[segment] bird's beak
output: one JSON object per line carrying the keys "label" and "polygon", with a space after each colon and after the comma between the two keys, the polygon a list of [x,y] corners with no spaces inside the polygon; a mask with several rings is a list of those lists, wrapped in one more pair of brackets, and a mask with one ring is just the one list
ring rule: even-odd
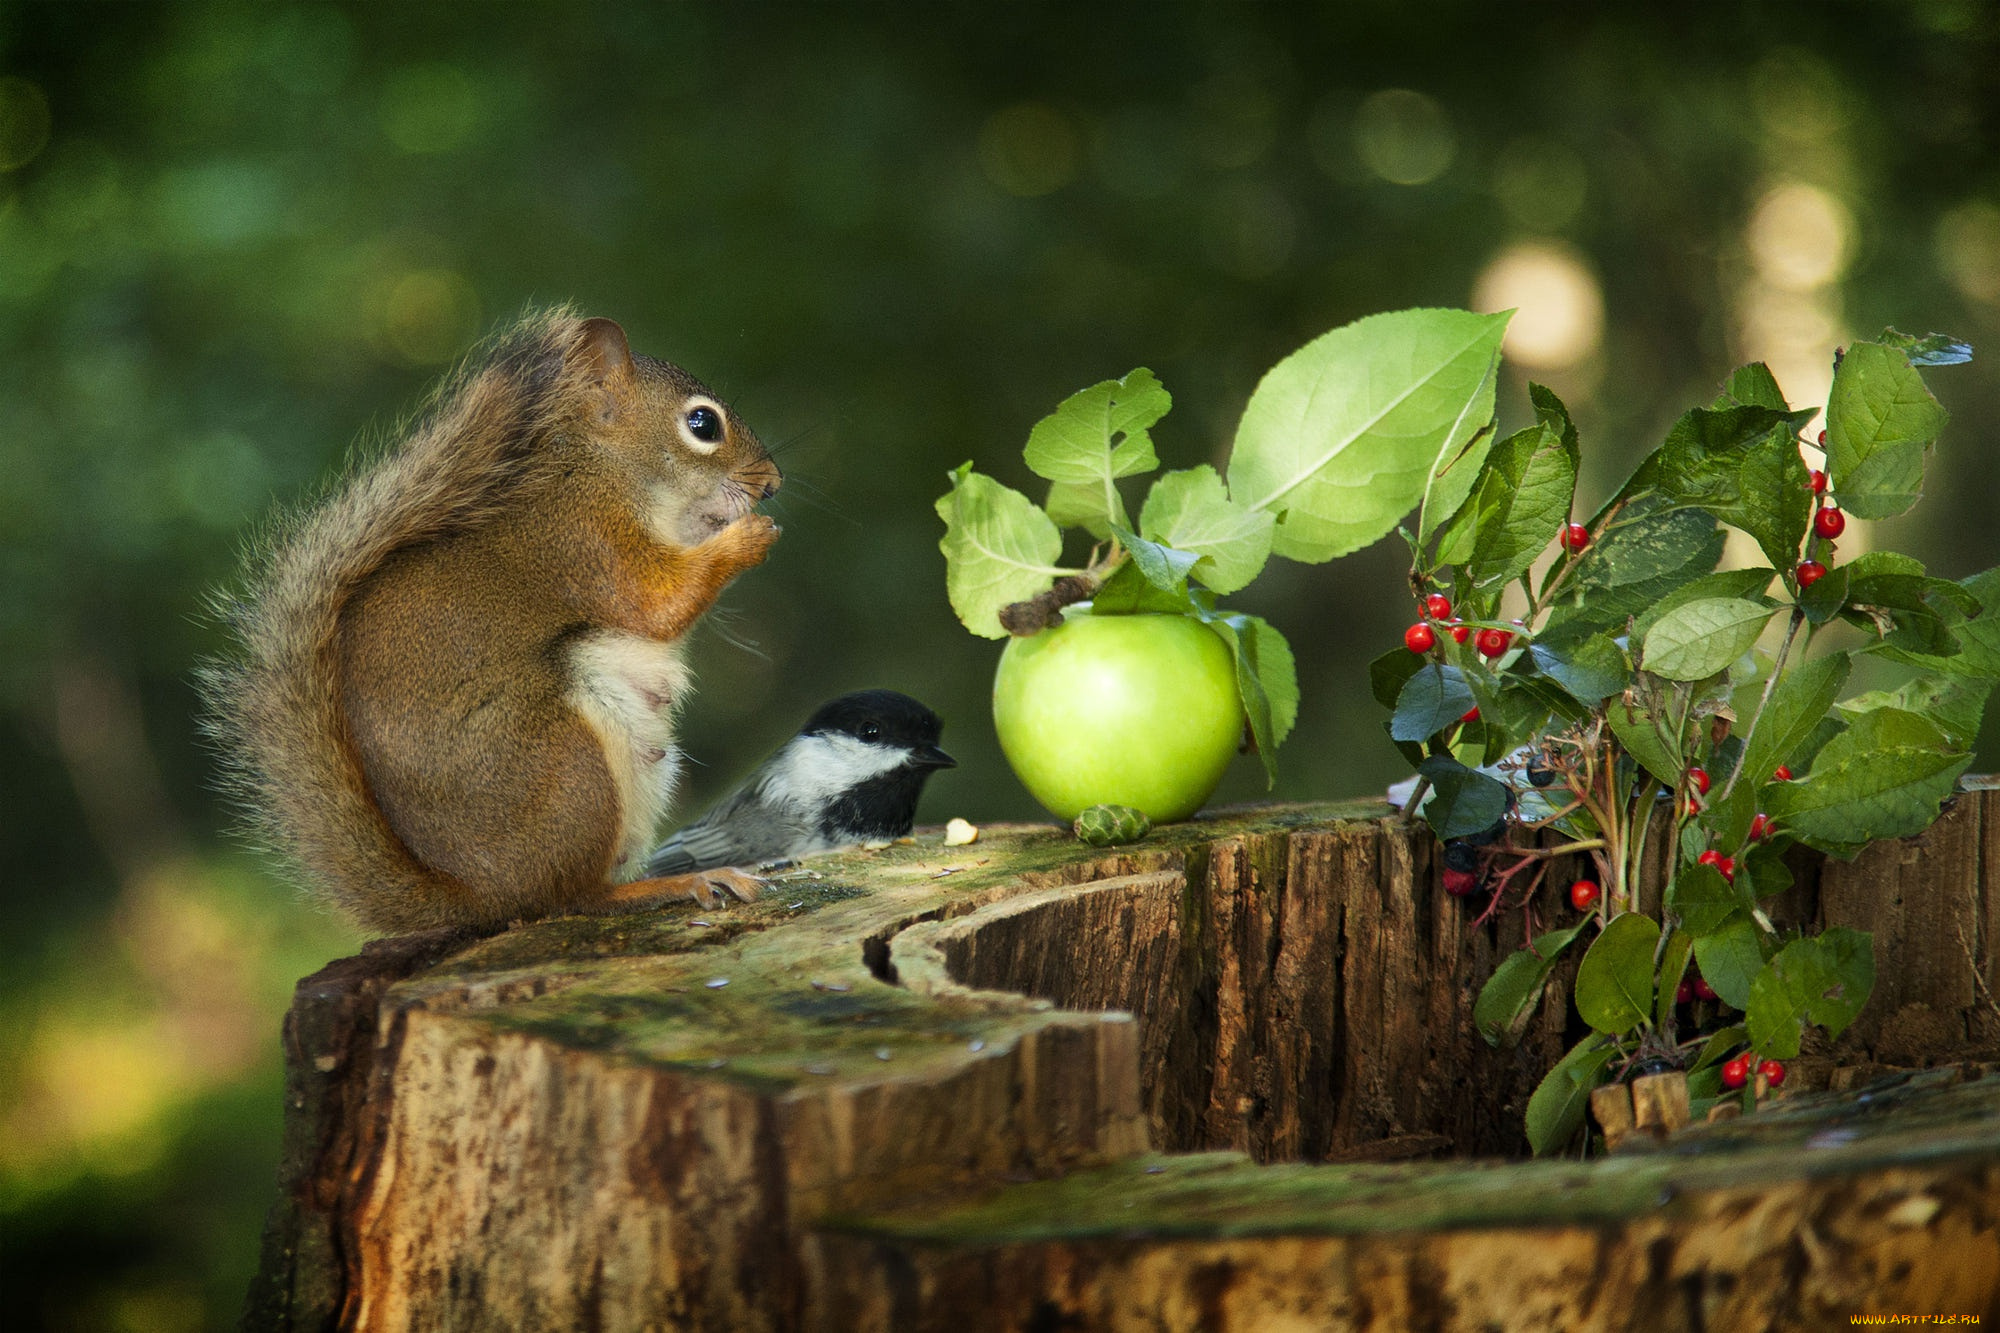
{"label": "bird's beak", "polygon": [[935,745],[925,745],[917,747],[911,751],[908,761],[909,766],[920,769],[940,769],[956,767],[956,760]]}

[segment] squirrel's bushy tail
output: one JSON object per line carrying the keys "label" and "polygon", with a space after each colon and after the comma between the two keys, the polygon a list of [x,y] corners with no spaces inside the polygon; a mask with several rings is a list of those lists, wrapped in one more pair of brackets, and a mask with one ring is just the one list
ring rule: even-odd
{"label": "squirrel's bushy tail", "polygon": [[305,886],[374,931],[401,932],[448,924],[424,911],[467,892],[416,860],[389,827],[368,790],[342,710],[337,648],[340,614],[358,585],[397,549],[476,523],[535,471],[538,439],[564,427],[583,399],[576,356],[583,319],[563,308],[530,315],[494,340],[489,351],[440,387],[427,411],[399,444],[376,460],[359,462],[320,502],[279,523],[251,556],[244,587],[213,602],[234,630],[234,650],[201,671],[207,730],[222,751],[227,785],[242,807],[250,836],[280,856]]}

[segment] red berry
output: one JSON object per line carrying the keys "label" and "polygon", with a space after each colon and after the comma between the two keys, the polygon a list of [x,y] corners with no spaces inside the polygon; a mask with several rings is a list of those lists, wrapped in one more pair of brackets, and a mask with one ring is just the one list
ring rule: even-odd
{"label": "red berry", "polygon": [[1449,627],[1451,636],[1456,643],[1465,644],[1472,634],[1472,628],[1462,623],[1456,623]]}
{"label": "red berry", "polygon": [[1676,1003],[1680,1005],[1686,1005],[1691,1003],[1695,997],[1695,989],[1691,982],[1684,980],[1679,983],[1676,992]]}
{"label": "red berry", "polygon": [[1719,998],[1712,986],[1703,977],[1697,976],[1693,981],[1693,991],[1698,998],[1711,1001]]}
{"label": "red berry", "polygon": [[1481,717],[1479,707],[1475,706],[1462,715],[1459,720],[1460,724],[1466,724],[1479,721]]}
{"label": "red berry", "polygon": [[1700,853],[1697,859],[1699,864],[1715,866],[1719,864],[1722,859],[1721,854],[1716,850],[1711,848]]}
{"label": "red berry", "polygon": [[1771,822],[1767,814],[1759,812],[1754,814],[1748,830],[1748,836],[1751,841],[1760,841],[1770,836],[1771,828]]}
{"label": "red berry", "polygon": [[1726,1062],[1722,1065],[1720,1078],[1722,1086],[1731,1089],[1741,1088],[1748,1082],[1750,1074],[1750,1061],[1748,1055],[1741,1055]]}
{"label": "red berry", "polygon": [[1827,431],[1823,429],[1818,432],[1817,441],[1820,447],[1825,448],[1827,441]]}
{"label": "red berry", "polygon": [[1827,474],[1822,470],[1814,469],[1809,472],[1809,487],[1812,493],[1816,495],[1822,494],[1826,491],[1828,484]]}
{"label": "red berry", "polygon": [[1791,781],[1794,775],[1787,765],[1780,765],[1773,772],[1773,781]]}
{"label": "red berry", "polygon": [[1845,529],[1845,514],[1839,509],[1828,506],[1818,510],[1813,521],[1814,532],[1820,537],[1831,540],[1839,537]]}
{"label": "red berry", "polygon": [[1724,856],[1715,863],[1715,867],[1727,882],[1733,883],[1735,864],[1734,858]]}
{"label": "red berry", "polygon": [[1697,793],[1704,795],[1710,790],[1711,782],[1709,775],[1701,767],[1691,767],[1686,770],[1689,782]]}
{"label": "red berry", "polygon": [[1430,617],[1437,620],[1447,620],[1452,614],[1452,603],[1448,597],[1440,593],[1432,593],[1425,597],[1425,610]]}
{"label": "red berry", "polygon": [[1404,641],[1406,648],[1413,653],[1422,654],[1429,652],[1436,642],[1436,636],[1431,626],[1424,623],[1418,623],[1410,626],[1405,632]]}
{"label": "red berry", "polygon": [[1492,628],[1479,630],[1476,640],[1477,652],[1488,658],[1498,658],[1507,652],[1511,644],[1512,636],[1510,632]]}
{"label": "red berry", "polygon": [[1599,897],[1599,887],[1595,882],[1588,880],[1578,880],[1572,884],[1569,891],[1572,904],[1575,909],[1581,911],[1587,910],[1593,906]]}
{"label": "red berry", "polygon": [[1475,872],[1446,868],[1443,872],[1442,881],[1445,891],[1456,898],[1470,895],[1478,886],[1479,878]]}
{"label": "red berry", "polygon": [[1560,544],[1567,550],[1573,553],[1581,552],[1589,545],[1591,538],[1589,531],[1584,525],[1576,523],[1568,523],[1560,535]]}
{"label": "red berry", "polygon": [[1828,571],[1824,564],[1815,560],[1807,560],[1798,565],[1795,572],[1797,583],[1802,590],[1824,576]]}
{"label": "red berry", "polygon": [[1777,1060],[1767,1059],[1760,1063],[1757,1068],[1757,1073],[1765,1079],[1768,1086],[1774,1088],[1782,1085],[1786,1075],[1785,1066]]}

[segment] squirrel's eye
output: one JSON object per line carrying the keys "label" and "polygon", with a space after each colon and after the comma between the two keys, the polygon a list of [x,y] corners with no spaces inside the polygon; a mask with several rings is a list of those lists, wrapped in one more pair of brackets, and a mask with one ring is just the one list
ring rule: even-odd
{"label": "squirrel's eye", "polygon": [[872,741],[880,738],[881,730],[878,724],[872,723],[863,723],[859,730],[859,736],[865,741]]}
{"label": "squirrel's eye", "polygon": [[688,431],[696,439],[710,443],[718,442],[722,435],[722,420],[719,413],[710,408],[703,406],[694,408],[687,413],[685,420]]}

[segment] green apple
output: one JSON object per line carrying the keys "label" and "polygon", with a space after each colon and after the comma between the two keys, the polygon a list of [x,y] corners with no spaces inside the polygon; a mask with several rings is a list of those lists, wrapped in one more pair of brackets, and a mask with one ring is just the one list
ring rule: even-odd
{"label": "green apple", "polygon": [[1185,615],[1076,615],[1054,629],[1011,640],[1002,655],[994,683],[994,719],[1001,746],[1016,774],[1038,802],[1067,822],[1092,805],[1107,803],[1137,807],[1157,823],[1185,818],[1199,808],[1213,792],[1239,747],[1245,723],[1230,650],[1214,631]]}

